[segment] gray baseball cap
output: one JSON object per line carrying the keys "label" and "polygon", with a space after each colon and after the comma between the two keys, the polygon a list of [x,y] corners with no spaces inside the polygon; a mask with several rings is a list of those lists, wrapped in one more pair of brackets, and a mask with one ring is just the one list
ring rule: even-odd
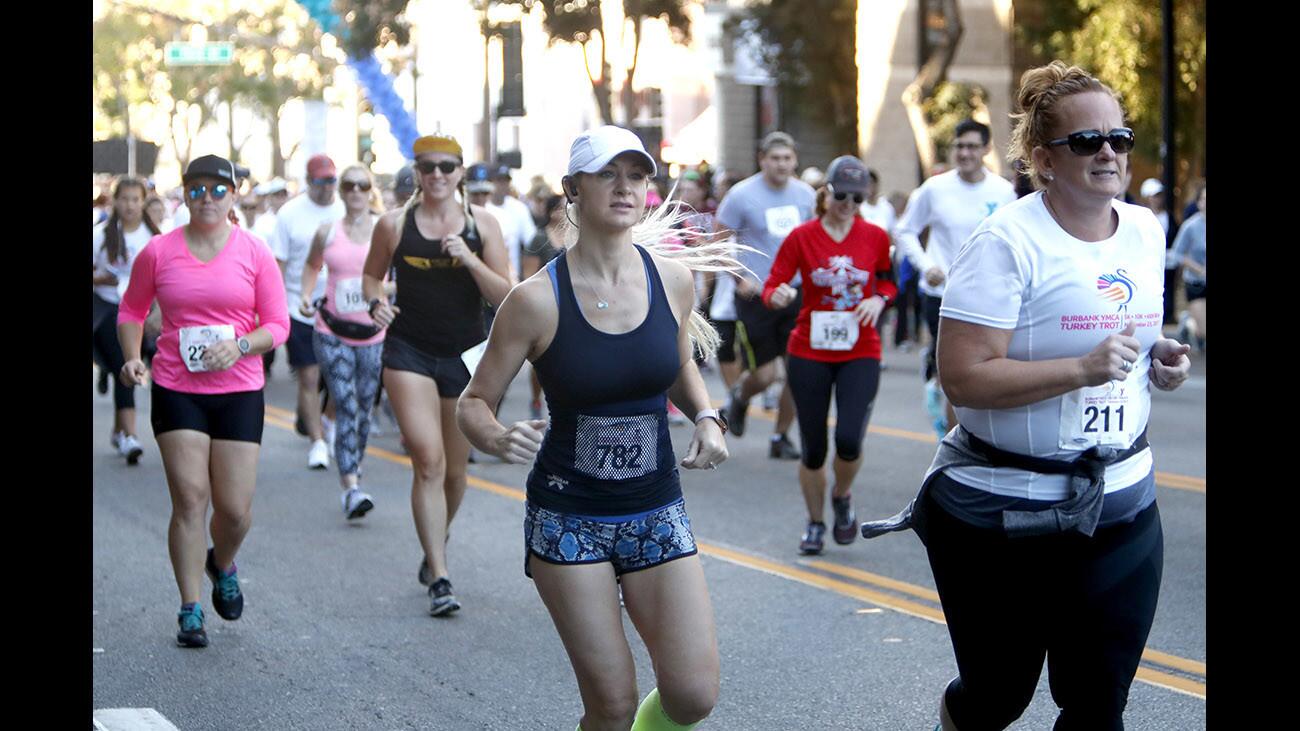
{"label": "gray baseball cap", "polygon": [[826,183],[834,193],[864,193],[870,184],[870,172],[864,163],[856,157],[848,155],[844,155],[833,160],[829,166],[826,175]]}

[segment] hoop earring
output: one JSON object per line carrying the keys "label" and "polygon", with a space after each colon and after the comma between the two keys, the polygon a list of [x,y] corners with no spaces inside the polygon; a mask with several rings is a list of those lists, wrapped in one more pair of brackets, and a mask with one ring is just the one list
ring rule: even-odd
{"label": "hoop earring", "polygon": [[573,221],[570,215],[569,208],[571,204],[566,204],[565,209],[565,218],[575,229],[579,229],[579,225]]}

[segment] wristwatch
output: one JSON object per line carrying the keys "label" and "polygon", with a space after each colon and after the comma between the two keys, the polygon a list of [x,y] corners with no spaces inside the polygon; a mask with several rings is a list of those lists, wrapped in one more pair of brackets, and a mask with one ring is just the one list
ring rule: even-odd
{"label": "wristwatch", "polygon": [[251,342],[245,337],[240,337],[237,341],[237,346],[241,354],[241,356],[248,355],[251,349]]}
{"label": "wristwatch", "polygon": [[710,418],[716,421],[724,435],[728,432],[729,426],[726,416],[716,409],[708,408],[710,409],[702,409],[697,412],[695,419],[697,425],[703,419]]}

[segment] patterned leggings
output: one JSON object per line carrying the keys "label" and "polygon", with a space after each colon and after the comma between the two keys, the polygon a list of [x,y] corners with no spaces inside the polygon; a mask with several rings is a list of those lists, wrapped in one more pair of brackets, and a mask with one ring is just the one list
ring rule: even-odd
{"label": "patterned leggings", "polygon": [[313,345],[328,391],[336,406],[335,458],[341,475],[360,475],[360,463],[365,450],[369,431],[370,407],[376,400],[380,385],[383,342],[365,346],[355,346],[344,343],[336,336],[315,331],[313,335]]}

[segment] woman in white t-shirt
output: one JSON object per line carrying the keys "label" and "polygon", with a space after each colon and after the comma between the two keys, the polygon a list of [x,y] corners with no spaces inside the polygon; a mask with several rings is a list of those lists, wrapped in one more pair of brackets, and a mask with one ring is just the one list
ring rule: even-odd
{"label": "woman in white t-shirt", "polygon": [[118,340],[116,328],[118,305],[127,286],[132,265],[137,254],[159,230],[153,221],[144,214],[144,204],[147,193],[146,183],[139,178],[125,177],[118,180],[113,192],[113,210],[108,220],[92,229],[92,347],[94,358],[106,372],[113,374],[115,417],[110,440],[113,447],[133,466],[144,452],[136,436],[136,419],[133,387],[121,383],[117,375],[125,362]]}
{"label": "woman in white t-shirt", "polygon": [[1024,73],[1010,156],[1025,163],[1039,190],[989,215],[962,247],[949,272],[938,342],[939,377],[960,424],[944,439],[917,501],[911,521],[925,542],[960,672],[945,691],[939,712],[943,729],[1004,728],[1020,717],[1032,698],[1046,657],[1053,700],[1061,708],[1055,729],[1121,729],[1124,706],[1154,617],[1161,575],[1163,539],[1155,496],[1154,468],[1145,433],[1152,386],[1171,391],[1187,379],[1187,346],[1162,336],[1164,232],[1150,210],[1115,200],[1122,187],[1133,139],[1113,91],[1081,69],[1056,62]]}

